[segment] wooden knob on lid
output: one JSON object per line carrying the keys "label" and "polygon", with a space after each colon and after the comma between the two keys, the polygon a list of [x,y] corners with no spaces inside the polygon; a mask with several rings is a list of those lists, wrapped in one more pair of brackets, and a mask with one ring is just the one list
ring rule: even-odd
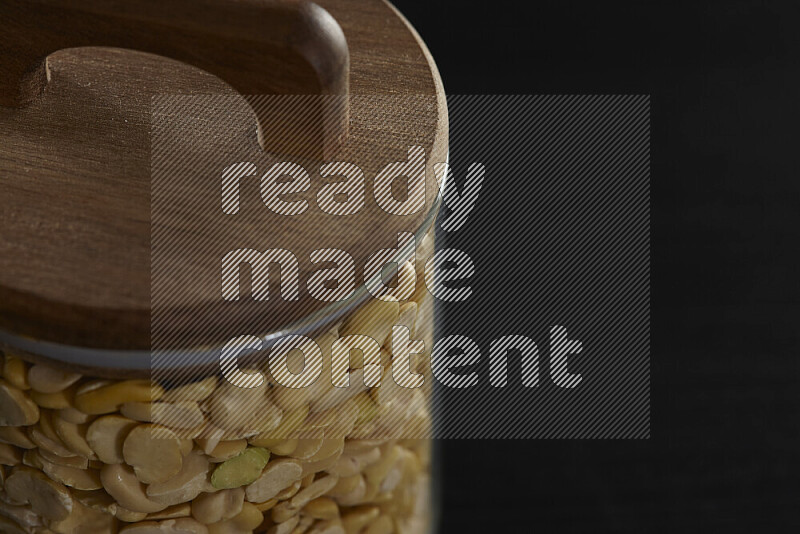
{"label": "wooden knob on lid", "polygon": [[[302,113],[283,105],[273,105],[279,100],[258,98],[262,95],[348,95],[349,54],[342,29],[328,12],[312,2],[279,0],[246,0],[233,2],[218,0],[136,0],[110,0],[99,2],[88,0],[7,0],[0,7],[4,33],[0,56],[0,106],[22,107],[31,103],[45,88],[49,78],[46,57],[59,50],[91,46],[117,47],[155,54],[191,65],[218,77],[251,102],[264,148],[315,157],[331,156],[347,131],[348,109],[347,104],[316,109],[304,109]],[[289,125],[294,131],[293,146],[283,146],[280,141]],[[307,107],[323,103],[324,99],[307,99]]]}

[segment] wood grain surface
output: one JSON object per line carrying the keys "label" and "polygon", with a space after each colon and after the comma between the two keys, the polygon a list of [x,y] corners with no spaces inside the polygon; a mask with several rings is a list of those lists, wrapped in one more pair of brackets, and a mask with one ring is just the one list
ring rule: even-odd
{"label": "wood grain surface", "polygon": [[[0,329],[46,341],[107,349],[148,349],[151,345],[151,238],[154,233],[194,228],[191,254],[185,246],[166,251],[161,259],[192,284],[170,301],[165,312],[177,317],[166,338],[204,335],[200,327],[213,331],[212,340],[233,329],[254,327],[265,333],[325,304],[310,300],[290,310],[271,300],[267,308],[220,306],[219,261],[224,250],[246,246],[261,249],[288,245],[302,260],[310,250],[334,246],[350,251],[359,266],[375,250],[396,245],[398,231],[415,231],[423,221],[436,196],[433,163],[445,161],[447,150],[447,113],[442,85],[431,56],[415,32],[393,7],[379,0],[320,0],[314,8],[303,2],[301,12],[325,13],[341,27],[349,54],[346,97],[349,135],[337,138],[335,158],[361,164],[369,185],[377,172],[388,163],[405,160],[409,145],[423,146],[427,155],[426,209],[402,218],[385,214],[368,194],[365,208],[353,216],[336,219],[314,210],[290,223],[251,203],[227,233],[214,230],[220,211],[199,219],[196,210],[207,205],[207,197],[195,192],[212,184],[218,202],[221,164],[238,161],[223,150],[235,147],[238,157],[251,158],[258,167],[283,159],[300,161],[311,173],[312,193],[324,183],[315,169],[333,158],[308,157],[293,159],[272,148],[261,150],[255,116],[243,121],[252,110],[240,92],[253,90],[276,95],[311,94],[342,96],[342,75],[332,76],[301,52],[290,59],[314,68],[286,83],[285,56],[275,53],[275,72],[251,69],[253,39],[271,15],[251,11],[264,2],[239,2],[169,3],[168,23],[186,29],[186,41],[172,51],[159,48],[155,32],[139,47],[140,23],[158,25],[158,2],[118,3],[116,10],[92,13],[94,24],[85,24],[68,40],[57,31],[61,24],[48,7],[41,26],[45,41],[12,42],[7,34],[0,38],[0,59],[21,56],[2,67],[12,74],[0,88],[6,107],[0,107],[0,188],[3,198],[0,214]],[[166,226],[153,219],[151,196],[151,119],[160,121],[162,135],[171,133],[169,151],[185,156],[175,164],[171,195],[182,200]],[[48,80],[34,91],[18,92],[23,69],[46,52]],[[95,41],[94,35],[111,35],[113,28],[99,23],[107,16],[130,25],[124,33],[133,40]],[[226,107],[182,113],[176,107],[187,99],[196,107],[223,99],[239,112],[224,113]],[[204,31],[209,38],[191,48]],[[130,50],[162,53],[169,58]],[[307,42],[330,43],[327,37]],[[340,49],[328,52],[341,60]],[[185,19],[175,6],[186,7]]]}

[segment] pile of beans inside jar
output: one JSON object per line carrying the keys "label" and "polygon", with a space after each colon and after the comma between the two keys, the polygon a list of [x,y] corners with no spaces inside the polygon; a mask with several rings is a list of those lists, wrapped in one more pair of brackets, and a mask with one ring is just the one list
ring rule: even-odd
{"label": "pile of beans inside jar", "polygon": [[49,534],[116,533],[139,534],[377,534],[426,532],[429,525],[430,440],[424,438],[431,424],[426,389],[399,388],[390,378],[392,362],[389,339],[393,324],[408,326],[414,338],[425,341],[425,354],[411,362],[411,371],[426,374],[433,337],[433,302],[422,280],[424,264],[434,248],[430,234],[421,241],[415,264],[409,262],[401,268],[415,269],[417,281],[412,297],[403,301],[371,300],[315,339],[329,360],[331,345],[339,336],[365,334],[382,344],[383,379],[380,387],[366,388],[363,379],[363,360],[350,359],[350,388],[334,388],[329,379],[301,390],[274,387],[268,382],[257,388],[241,389],[214,375],[170,389],[150,380],[110,380],[77,374],[51,365],[33,363],[10,350],[3,353],[0,408],[0,532]]}

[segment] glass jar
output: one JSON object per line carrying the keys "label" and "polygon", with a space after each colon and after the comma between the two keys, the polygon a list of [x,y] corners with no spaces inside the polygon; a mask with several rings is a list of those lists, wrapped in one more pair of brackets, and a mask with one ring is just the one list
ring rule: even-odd
{"label": "glass jar", "polygon": [[[147,16],[113,13],[89,0],[80,0],[44,13],[40,3],[14,2],[14,33],[0,38],[19,40],[20,58],[41,63],[0,83],[0,105],[19,108],[0,112],[1,150],[0,185],[12,213],[0,211],[3,233],[0,250],[0,532],[35,534],[324,534],[426,533],[432,525],[430,364],[434,327],[433,300],[424,271],[433,250],[433,225],[440,202],[433,167],[447,155],[447,111],[441,81],[428,51],[405,19],[387,2],[324,0],[318,3],[207,1],[212,21],[190,1],[175,0],[166,11],[156,2],[141,3]],[[425,149],[423,209],[390,219],[370,199],[364,213],[335,220],[324,212],[307,224],[266,214],[259,225],[236,219],[231,235],[253,240],[229,245],[268,249],[264,227],[305,253],[340,244],[360,250],[356,263],[364,264],[371,244],[383,246],[400,233],[414,234],[415,257],[399,252],[400,279],[413,273],[413,287],[400,282],[382,298],[373,298],[365,283],[348,302],[285,314],[277,305],[264,325],[261,309],[245,308],[225,325],[256,332],[274,353],[283,339],[308,340],[284,351],[282,363],[292,376],[306,368],[306,349],[320,356],[319,379],[300,388],[288,386],[272,362],[244,353],[234,367],[219,364],[218,333],[183,347],[203,347],[214,364],[164,366],[179,373],[155,373],[150,314],[156,315],[146,268],[154,256],[156,204],[173,216],[173,208],[197,200],[199,187],[209,185],[209,219],[173,225],[210,239],[174,252],[170,266],[208,244],[221,245],[195,266],[211,257],[212,282],[187,298],[219,296],[219,260],[227,245],[212,241],[228,213],[219,196],[220,153],[228,165],[254,160],[262,170],[298,147],[300,161],[315,173],[322,161],[353,161],[370,180],[394,161],[415,164],[411,146]],[[236,101],[232,108],[218,100],[164,102],[161,110],[152,95],[170,95],[169,77],[190,95],[215,95]],[[197,309],[210,320],[233,308],[198,298],[180,319],[190,323]],[[409,339],[424,342],[424,350],[398,351],[392,343],[394,327],[403,327]],[[170,163],[192,161],[198,168],[159,167],[156,154],[177,155]],[[53,32],[34,38],[44,17],[59,27],[63,42]],[[395,383],[398,366],[407,377],[420,376],[416,386]],[[283,66],[284,81],[272,85],[267,73]],[[277,32],[262,31],[261,22],[277,22]],[[285,36],[283,23],[295,30],[299,41]],[[157,144],[158,132],[177,147]],[[344,344],[356,338],[374,349]],[[95,32],[102,49],[89,49]],[[191,334],[206,333],[200,320]],[[245,89],[265,90],[255,99]],[[208,72],[188,71],[185,62]]]}
{"label": "glass jar", "polygon": [[310,388],[290,389],[267,380],[260,387],[244,389],[233,386],[221,376],[209,376],[175,387],[144,379],[112,380],[70,371],[67,367],[38,363],[34,354],[5,349],[0,386],[0,525],[4,532],[62,533],[166,532],[183,533],[408,533],[427,532],[431,522],[431,424],[428,389],[401,388],[392,379],[391,329],[395,324],[408,327],[412,338],[425,341],[425,352],[409,362],[411,372],[426,375],[433,338],[433,298],[424,283],[424,268],[433,251],[433,229],[419,238],[415,261],[407,261],[401,269],[414,270],[416,284],[411,297],[401,301],[369,299],[314,338],[324,355],[322,378],[331,372],[332,345],[343,336],[365,335],[381,343],[382,382],[378,387],[364,387],[365,358],[350,357],[350,387],[337,388],[323,379]]}

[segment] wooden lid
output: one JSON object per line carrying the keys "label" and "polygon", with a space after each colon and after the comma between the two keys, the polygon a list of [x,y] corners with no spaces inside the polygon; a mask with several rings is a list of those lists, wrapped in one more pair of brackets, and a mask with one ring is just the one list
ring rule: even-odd
{"label": "wooden lid", "polygon": [[[313,270],[308,253],[319,248],[342,248],[352,255],[359,272],[368,256],[378,249],[396,246],[398,231],[415,232],[429,214],[437,193],[432,165],[447,158],[447,118],[444,94],[434,63],[416,33],[392,6],[379,0],[320,0],[316,2],[191,0],[137,2],[135,11],[125,7],[132,3],[61,0],[11,1],[0,5],[0,188],[3,192],[0,219],[0,330],[25,338],[83,347],[122,350],[151,349],[151,316],[163,347],[191,341],[210,345],[230,336],[271,332],[327,306],[301,292],[301,302],[223,302],[220,291],[220,261],[226,250],[288,248],[299,258],[301,274]],[[241,213],[234,218],[219,209],[223,165],[251,161],[262,175],[276,161],[295,161],[310,172],[312,209],[294,218],[272,213],[258,199],[258,182],[241,181]],[[381,211],[371,194],[372,180],[386,164],[406,160],[411,145],[426,149],[426,208],[401,218]],[[354,215],[333,217],[314,207],[315,192],[327,182],[317,173],[322,162],[342,160],[359,165],[366,176],[366,206]],[[241,98],[244,94],[319,95],[320,108],[276,106],[270,98]],[[158,296],[151,271],[152,266],[163,269]],[[292,144],[281,143],[286,128],[293,128]],[[140,49],[174,59],[120,49]]]}

